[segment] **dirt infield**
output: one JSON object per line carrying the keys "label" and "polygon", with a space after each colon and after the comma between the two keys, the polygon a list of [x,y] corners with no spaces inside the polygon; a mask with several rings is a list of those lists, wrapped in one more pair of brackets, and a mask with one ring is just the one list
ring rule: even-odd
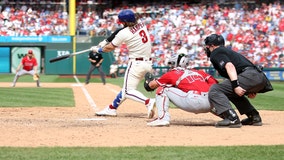
{"label": "dirt infield", "polygon": [[[196,114],[185,112],[179,109],[170,109],[172,119],[170,127],[147,127],[146,109],[144,105],[127,99],[120,107],[118,111],[118,117],[98,117],[94,115],[94,112],[103,108],[111,102],[120,88],[110,84],[105,85],[94,83],[84,86],[68,83],[42,83],[42,87],[72,87],[75,97],[76,107],[72,108],[49,107],[47,108],[38,107],[28,108],[0,108],[0,146],[26,147],[53,146],[151,146],[213,146],[220,145],[224,146],[241,145],[267,145],[284,144],[284,112],[270,111],[260,111],[264,123],[262,127],[250,126],[245,126],[236,129],[224,128],[215,128],[214,123],[220,119],[210,114]],[[17,87],[34,87],[35,83],[17,83]],[[10,83],[0,83],[5,87],[9,87]],[[92,99],[95,105],[91,106]],[[90,97],[86,96],[86,90],[89,95]],[[242,119],[246,116],[240,116]]]}

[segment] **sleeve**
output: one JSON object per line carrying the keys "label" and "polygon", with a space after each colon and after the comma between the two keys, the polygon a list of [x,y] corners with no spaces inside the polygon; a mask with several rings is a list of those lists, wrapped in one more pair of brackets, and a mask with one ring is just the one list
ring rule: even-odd
{"label": "sleeve", "polygon": [[156,80],[156,81],[159,85],[160,86],[169,86],[167,87],[174,86],[176,82],[176,81],[174,77],[180,77],[177,75],[172,75],[175,73],[172,71],[170,71],[166,73],[161,76],[161,77]]}
{"label": "sleeve", "polygon": [[116,46],[116,47],[121,45],[127,37],[128,35],[126,31],[122,30],[120,32],[116,34],[116,35],[112,41],[112,43],[111,41],[112,45]]}
{"label": "sleeve", "polygon": [[197,70],[196,70],[201,76],[202,74],[202,76],[210,86],[214,84],[218,83],[217,79],[216,79],[211,75],[203,71]]}
{"label": "sleeve", "polygon": [[107,39],[108,42],[111,42],[120,30],[124,29],[123,28],[119,28],[121,29],[118,29],[111,34]]}
{"label": "sleeve", "polygon": [[100,60],[103,59],[103,58],[102,54],[99,54],[99,58]]}
{"label": "sleeve", "polygon": [[214,77],[210,75],[207,80],[207,82],[210,86],[214,84],[217,84],[218,82],[218,80],[214,78]]}
{"label": "sleeve", "polygon": [[89,59],[90,57],[90,56],[92,53],[92,51],[90,51],[88,55]]}
{"label": "sleeve", "polygon": [[37,60],[38,59],[34,58],[33,63],[34,66],[37,66],[38,65]]}
{"label": "sleeve", "polygon": [[24,65],[25,61],[25,57],[23,57],[21,61],[21,64]]}
{"label": "sleeve", "polygon": [[225,69],[225,65],[229,62],[230,62],[230,61],[229,57],[225,54],[218,54],[218,58],[214,58],[212,59],[213,63],[218,65],[218,69],[219,67],[222,71],[223,70]]}

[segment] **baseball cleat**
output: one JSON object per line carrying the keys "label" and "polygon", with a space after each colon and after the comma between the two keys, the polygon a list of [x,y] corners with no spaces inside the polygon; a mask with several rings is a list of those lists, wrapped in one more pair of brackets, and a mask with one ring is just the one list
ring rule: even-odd
{"label": "baseball cleat", "polygon": [[101,111],[94,113],[98,116],[117,116],[117,114],[116,109],[112,109],[108,107],[110,106],[107,106],[106,108]]}
{"label": "baseball cleat", "polygon": [[161,119],[157,119],[151,122],[147,123],[147,126],[154,127],[162,127],[167,126],[167,128],[170,124],[170,122],[166,120]]}
{"label": "baseball cleat", "polygon": [[154,112],[155,104],[155,99],[150,99],[149,103],[147,105],[147,117],[150,119],[154,117],[155,111]]}
{"label": "baseball cleat", "polygon": [[240,128],[242,125],[239,119],[236,119],[232,121],[228,119],[223,119],[223,120],[216,123],[215,127],[219,128],[223,127],[234,128]]}
{"label": "baseball cleat", "polygon": [[258,126],[262,126],[262,120],[260,116],[259,115],[256,115],[252,116],[247,117],[249,118],[244,119],[241,121],[242,125],[249,125]]}

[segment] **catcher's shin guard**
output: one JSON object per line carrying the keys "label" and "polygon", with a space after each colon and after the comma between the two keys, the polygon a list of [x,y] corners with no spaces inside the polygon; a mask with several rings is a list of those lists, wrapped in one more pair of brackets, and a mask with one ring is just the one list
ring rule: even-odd
{"label": "catcher's shin guard", "polygon": [[158,118],[161,119],[168,121],[170,121],[169,105],[170,101],[169,103],[169,98],[164,94],[159,94],[161,95],[156,95],[156,106],[158,114]]}

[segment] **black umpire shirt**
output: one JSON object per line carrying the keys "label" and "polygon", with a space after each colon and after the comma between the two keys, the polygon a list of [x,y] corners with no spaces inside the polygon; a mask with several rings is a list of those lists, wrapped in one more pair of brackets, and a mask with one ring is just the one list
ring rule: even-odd
{"label": "black umpire shirt", "polygon": [[95,63],[91,62],[92,65],[97,65],[97,63],[99,63],[102,58],[103,60],[102,54],[94,52],[90,52],[88,57],[91,59],[97,61]]}
{"label": "black umpire shirt", "polygon": [[255,65],[242,55],[230,49],[223,46],[220,46],[214,50],[213,51],[210,56],[210,60],[214,67],[219,73],[221,76],[229,79],[228,73],[227,72],[225,68],[225,64],[229,62],[231,62],[235,67],[237,71],[237,74],[241,73],[246,67],[255,67],[253,66]]}

